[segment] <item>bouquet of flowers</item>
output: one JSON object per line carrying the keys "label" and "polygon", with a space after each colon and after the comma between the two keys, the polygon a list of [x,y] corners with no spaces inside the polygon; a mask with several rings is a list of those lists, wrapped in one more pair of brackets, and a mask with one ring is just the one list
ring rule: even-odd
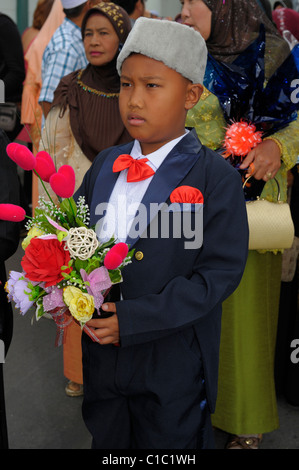
{"label": "bouquet of flowers", "polygon": [[[131,261],[133,253],[125,243],[117,243],[113,237],[108,243],[100,243],[93,228],[88,226],[89,218],[89,208],[82,196],[76,202],[73,197],[75,185],[75,174],[73,168],[64,164],[57,172],[51,156],[45,151],[38,152],[36,156],[25,146],[17,143],[12,143],[7,146],[7,155],[25,170],[34,171],[42,182],[49,199],[40,197],[33,217],[28,220],[26,227],[28,231],[27,236],[22,243],[24,254],[21,262],[22,272],[11,271],[5,287],[9,301],[14,301],[21,314],[25,315],[32,306],[36,306],[36,320],[40,319],[45,313],[50,313],[58,328],[56,344],[62,344],[65,329],[74,318],[94,341],[98,341],[86,324],[96,311],[100,316],[100,309],[105,297],[113,285],[122,282],[121,270]],[[0,219],[19,222],[25,219],[26,213],[22,207],[10,204],[0,204]],[[54,203],[44,184],[48,183],[58,198],[58,203]]]}

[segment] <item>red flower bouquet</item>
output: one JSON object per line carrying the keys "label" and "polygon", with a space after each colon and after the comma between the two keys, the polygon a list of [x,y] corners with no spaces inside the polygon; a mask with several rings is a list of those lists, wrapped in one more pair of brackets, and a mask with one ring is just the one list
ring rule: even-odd
{"label": "red flower bouquet", "polygon": [[[57,238],[49,239],[33,238],[26,249],[25,254],[21,262],[22,267],[27,278],[32,281],[45,283],[45,287],[53,286],[61,282],[64,278],[63,274],[70,274],[73,268],[68,266],[71,261],[69,251],[65,247],[65,242],[59,242]],[[63,272],[61,269],[62,265],[67,267]]]}
{"label": "red flower bouquet", "polygon": [[[23,316],[31,307],[35,306],[37,320],[47,313],[51,314],[58,327],[57,344],[62,344],[64,330],[70,322],[74,318],[94,341],[98,341],[86,324],[92,317],[95,311],[99,313],[106,294],[114,284],[122,282],[121,270],[131,261],[133,253],[125,243],[116,243],[113,238],[105,244],[97,239],[94,227],[89,227],[89,209],[82,197],[75,201],[73,195],[75,184],[75,174],[73,168],[65,164],[57,170],[51,156],[45,151],[39,152],[35,157],[29,149],[22,145],[14,143],[7,146],[7,155],[25,170],[34,172],[40,179],[49,198],[40,198],[33,218],[29,218],[27,225],[28,233],[22,244],[25,253],[21,262],[22,272],[11,271],[6,286],[9,301],[13,300]],[[19,222],[25,219],[26,213],[21,207],[10,204],[0,204],[0,219]],[[49,183],[58,198],[59,203],[55,205],[43,183]]]}

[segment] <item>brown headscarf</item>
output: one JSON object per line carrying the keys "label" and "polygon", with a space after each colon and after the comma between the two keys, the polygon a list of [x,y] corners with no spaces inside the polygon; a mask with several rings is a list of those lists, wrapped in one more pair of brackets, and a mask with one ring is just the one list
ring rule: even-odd
{"label": "brown headscarf", "polygon": [[212,13],[211,35],[206,42],[210,54],[217,60],[230,63],[256,39],[260,31],[260,25],[264,23],[266,34],[266,49],[265,53],[266,73],[266,79],[270,77],[277,68],[282,63],[289,53],[289,48],[287,44],[281,37],[279,33],[264,11],[256,0],[203,0]]}
{"label": "brown headscarf", "polygon": [[[53,106],[61,105],[61,117],[69,106],[71,129],[78,144],[87,158],[92,161],[101,150],[112,146],[131,141],[131,137],[126,130],[120,117],[118,99],[120,87],[120,80],[116,68],[116,56],[113,61],[100,67],[93,66],[89,64],[86,69],[74,72],[62,78],[54,94]],[[107,17],[113,26],[120,40],[120,46],[124,43],[131,28],[130,19],[125,10],[111,2],[101,2],[87,12],[83,20],[81,29],[83,38],[87,19],[93,14],[102,14]]]}

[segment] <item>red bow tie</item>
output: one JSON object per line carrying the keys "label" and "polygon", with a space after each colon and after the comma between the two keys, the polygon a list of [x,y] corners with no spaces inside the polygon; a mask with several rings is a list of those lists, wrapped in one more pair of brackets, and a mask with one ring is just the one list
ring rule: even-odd
{"label": "red bow tie", "polygon": [[129,155],[125,154],[121,154],[115,161],[113,165],[113,172],[119,172],[123,170],[128,168],[127,182],[135,182],[144,180],[155,174],[155,171],[149,166],[145,163],[149,160],[147,158],[143,158],[139,160],[136,160]]}

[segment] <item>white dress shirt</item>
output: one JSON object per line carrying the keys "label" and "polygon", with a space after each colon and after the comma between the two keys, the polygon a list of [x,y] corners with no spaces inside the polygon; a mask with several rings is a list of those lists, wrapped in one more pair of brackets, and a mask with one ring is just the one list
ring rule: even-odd
{"label": "white dress shirt", "polygon": [[[113,236],[120,242],[125,242],[140,203],[154,175],[144,180],[137,182],[127,182],[127,177],[128,169],[121,171],[114,187],[112,191],[106,213],[103,220],[103,224],[101,224],[101,230],[98,237],[101,242],[107,241]],[[185,134],[169,142],[154,152],[143,157],[139,141],[135,140],[130,155],[135,159],[148,158],[147,164],[156,172],[168,154],[189,131],[186,129]]]}

